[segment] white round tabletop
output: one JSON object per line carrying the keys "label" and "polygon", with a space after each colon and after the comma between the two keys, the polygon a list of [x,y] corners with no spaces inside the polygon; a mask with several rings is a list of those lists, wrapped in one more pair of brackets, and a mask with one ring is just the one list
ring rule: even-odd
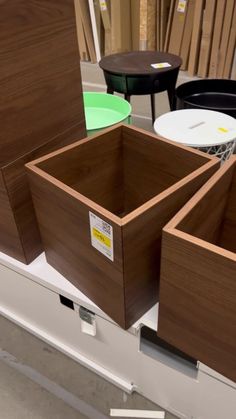
{"label": "white round tabletop", "polygon": [[231,141],[236,140],[236,119],[226,114],[210,110],[194,109],[184,109],[166,113],[155,120],[154,127],[155,133],[167,139],[192,147],[210,147],[224,144]]}

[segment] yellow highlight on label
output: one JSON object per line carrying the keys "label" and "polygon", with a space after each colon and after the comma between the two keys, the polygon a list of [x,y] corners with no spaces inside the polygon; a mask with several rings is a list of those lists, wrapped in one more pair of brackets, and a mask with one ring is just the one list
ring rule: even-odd
{"label": "yellow highlight on label", "polygon": [[219,131],[223,133],[227,133],[229,130],[225,128],[221,127],[219,127],[218,130]]}
{"label": "yellow highlight on label", "polygon": [[102,243],[109,248],[111,248],[111,240],[106,236],[95,228],[92,229],[93,237],[96,238],[98,240]]}
{"label": "yellow highlight on label", "polygon": [[106,1],[104,0],[100,0],[100,5],[101,11],[106,11],[107,9]]}

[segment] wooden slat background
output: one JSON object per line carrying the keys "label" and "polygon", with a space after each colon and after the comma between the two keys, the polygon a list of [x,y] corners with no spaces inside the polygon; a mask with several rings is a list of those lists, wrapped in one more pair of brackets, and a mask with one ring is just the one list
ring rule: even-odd
{"label": "wooden slat background", "polygon": [[[94,0],[98,28],[100,48],[103,55],[134,50],[151,50],[164,51],[180,55],[183,61],[182,70],[186,70],[190,76],[197,75],[201,77],[228,78],[235,78],[233,67],[236,37],[235,21],[236,7],[236,0]],[[91,25],[91,21],[86,10],[86,4],[87,0],[83,0],[79,8],[84,10],[83,16],[77,18],[77,24],[83,26],[78,29],[79,44],[82,60],[95,62],[93,42],[91,38],[91,29],[86,28]],[[98,22],[99,7],[101,18]]]}

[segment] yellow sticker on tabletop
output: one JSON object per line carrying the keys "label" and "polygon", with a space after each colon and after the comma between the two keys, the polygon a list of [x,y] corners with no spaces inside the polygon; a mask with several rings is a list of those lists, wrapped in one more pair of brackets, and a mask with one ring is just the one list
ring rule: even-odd
{"label": "yellow sticker on tabletop", "polygon": [[160,69],[164,68],[171,67],[171,64],[167,62],[163,62],[159,63],[154,63],[150,65],[155,69]]}
{"label": "yellow sticker on tabletop", "polygon": [[218,130],[219,132],[224,133],[226,133],[230,131],[228,129],[223,127],[219,127]]}

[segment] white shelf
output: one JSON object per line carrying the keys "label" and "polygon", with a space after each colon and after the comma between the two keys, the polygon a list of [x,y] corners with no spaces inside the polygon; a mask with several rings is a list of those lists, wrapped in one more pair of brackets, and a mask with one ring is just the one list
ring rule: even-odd
{"label": "white shelf", "polygon": [[[47,263],[45,253],[43,253],[39,256],[30,264],[26,265],[1,252],[0,253],[0,264],[1,264],[24,276],[54,292],[62,295],[70,299],[76,304],[81,305],[94,312],[94,313],[115,324],[115,322],[95,304],[57,271]],[[136,333],[140,326],[141,325],[145,325],[157,331],[158,304],[153,307],[132,326],[130,330],[131,332]]]}
{"label": "white shelf", "polygon": [[[144,325],[157,331],[157,321],[158,303],[134,324],[127,332],[115,323],[89,299],[47,263],[44,254],[40,255],[34,262],[27,266],[0,252],[0,313],[38,337],[127,392],[131,392],[135,390],[170,412],[183,419],[220,419],[224,418],[235,419],[236,403],[236,388],[234,383],[199,362],[198,368],[191,372],[182,361],[175,360],[171,354],[163,355],[158,347],[140,339],[140,327]],[[95,313],[96,333],[93,337],[83,332],[82,323],[79,314],[79,306],[85,307]],[[60,303],[59,295],[63,295],[74,302],[74,311]]]}

